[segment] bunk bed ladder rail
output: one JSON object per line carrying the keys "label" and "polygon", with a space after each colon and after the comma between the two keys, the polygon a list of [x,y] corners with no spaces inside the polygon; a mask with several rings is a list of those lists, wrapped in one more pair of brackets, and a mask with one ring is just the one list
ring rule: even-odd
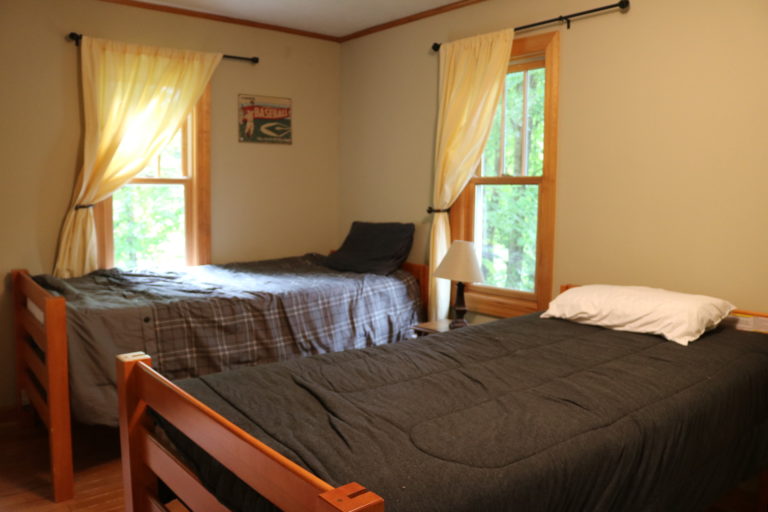
{"label": "bunk bed ladder rail", "polygon": [[118,393],[120,406],[120,432],[126,512],[167,511],[157,497],[157,481],[163,481],[189,509],[210,512],[224,512],[228,510],[203,485],[193,472],[152,435],[153,421],[146,409],[151,408],[254,489],[282,510],[289,512],[384,512],[384,500],[355,482],[335,488],[260,442],[170,382],[152,369],[150,357],[142,352],[118,355],[117,366]]}
{"label": "bunk bed ladder rail", "polygon": [[12,270],[14,333],[16,354],[17,401],[20,413],[24,397],[29,401],[48,430],[53,497],[56,502],[72,499],[74,491],[68,371],[68,354],[66,334],[66,302],[64,298],[50,295],[34,282],[26,270]]}

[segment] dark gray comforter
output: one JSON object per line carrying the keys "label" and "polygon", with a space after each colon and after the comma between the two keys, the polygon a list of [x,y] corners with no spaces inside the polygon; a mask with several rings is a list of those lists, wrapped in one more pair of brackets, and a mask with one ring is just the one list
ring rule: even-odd
{"label": "dark gray comforter", "polygon": [[[699,511],[736,483],[768,465],[768,336],[719,328],[686,348],[651,335],[624,333],[532,315],[473,327],[407,342],[232,371],[179,382],[181,386],[266,443],[336,486],[355,480],[384,497],[388,511],[535,511]],[[188,442],[171,436],[223,502],[234,510],[260,510],[265,504]]]}
{"label": "dark gray comforter", "polygon": [[37,276],[38,281],[67,298],[67,311],[72,405],[75,417],[84,422],[117,425],[117,404],[115,384],[115,355],[126,352],[143,351],[152,356],[154,367],[171,379],[197,376],[233,368],[288,359],[295,357],[372,346],[401,340],[418,321],[420,308],[418,286],[413,276],[401,270],[387,276],[336,271],[323,266],[324,256],[306,255],[301,257],[217,266],[190,267],[183,272],[147,273],[125,272],[115,269],[94,272],[81,278],[61,280],[48,276]]}

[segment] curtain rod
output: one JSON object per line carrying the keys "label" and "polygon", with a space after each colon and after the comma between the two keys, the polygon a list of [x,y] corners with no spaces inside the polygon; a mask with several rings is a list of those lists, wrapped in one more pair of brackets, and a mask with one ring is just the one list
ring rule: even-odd
{"label": "curtain rod", "polygon": [[[518,32],[525,30],[556,22],[565,22],[568,30],[570,29],[571,19],[582,16],[614,8],[619,8],[623,13],[630,9],[630,0],[621,0],[614,4],[608,5],[587,10],[563,16],[560,16],[546,20],[525,25],[517,27],[514,30]],[[432,50],[436,52],[440,50],[441,44],[436,42],[431,47]]]}
{"label": "curtain rod", "polygon": [[[223,58],[234,60],[239,60],[248,61],[254,64],[259,63],[259,57],[246,57],[230,55],[224,54]],[[79,46],[83,36],[82,34],[74,32],[70,32],[66,38],[71,41],[72,41],[78,46]]]}

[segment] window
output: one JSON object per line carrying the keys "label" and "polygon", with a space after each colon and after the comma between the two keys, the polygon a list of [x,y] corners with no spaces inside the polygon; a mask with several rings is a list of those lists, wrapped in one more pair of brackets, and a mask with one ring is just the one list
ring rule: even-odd
{"label": "window", "polygon": [[208,141],[209,111],[210,97],[208,88],[195,109],[167,147],[154,157],[138,176],[114,193],[112,197],[98,204],[95,210],[99,243],[100,267],[143,268],[165,268],[206,263],[210,262],[210,217]]}
{"label": "window", "polygon": [[454,239],[473,240],[484,275],[484,282],[468,286],[465,293],[469,310],[499,316],[511,316],[535,311],[546,307],[551,297],[554,226],[556,141],[558,34],[552,33],[515,40],[504,88],[479,168],[451,210],[452,234]]}

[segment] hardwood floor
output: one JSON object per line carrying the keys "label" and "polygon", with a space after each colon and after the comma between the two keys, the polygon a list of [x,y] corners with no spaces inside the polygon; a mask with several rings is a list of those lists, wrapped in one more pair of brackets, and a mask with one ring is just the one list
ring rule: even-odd
{"label": "hardwood floor", "polygon": [[[117,430],[112,428],[77,425],[73,428],[73,442],[75,469],[75,499],[56,504],[51,501],[50,479],[48,474],[47,439],[45,432],[38,424],[22,425],[13,417],[0,417],[0,511],[31,512],[120,512],[124,511],[119,450],[119,436]],[[750,482],[729,493],[704,512],[756,512],[756,483]],[[176,501],[169,508],[174,511],[186,511],[184,507]]]}
{"label": "hardwood floor", "polygon": [[91,427],[79,426],[73,430],[73,442],[75,473],[75,499],[53,504],[48,469],[48,446],[46,433],[40,426],[33,423],[22,425],[14,418],[0,419],[0,511],[47,512],[91,511],[96,512],[120,512],[124,511],[119,452],[119,438],[117,430],[105,427]]}

